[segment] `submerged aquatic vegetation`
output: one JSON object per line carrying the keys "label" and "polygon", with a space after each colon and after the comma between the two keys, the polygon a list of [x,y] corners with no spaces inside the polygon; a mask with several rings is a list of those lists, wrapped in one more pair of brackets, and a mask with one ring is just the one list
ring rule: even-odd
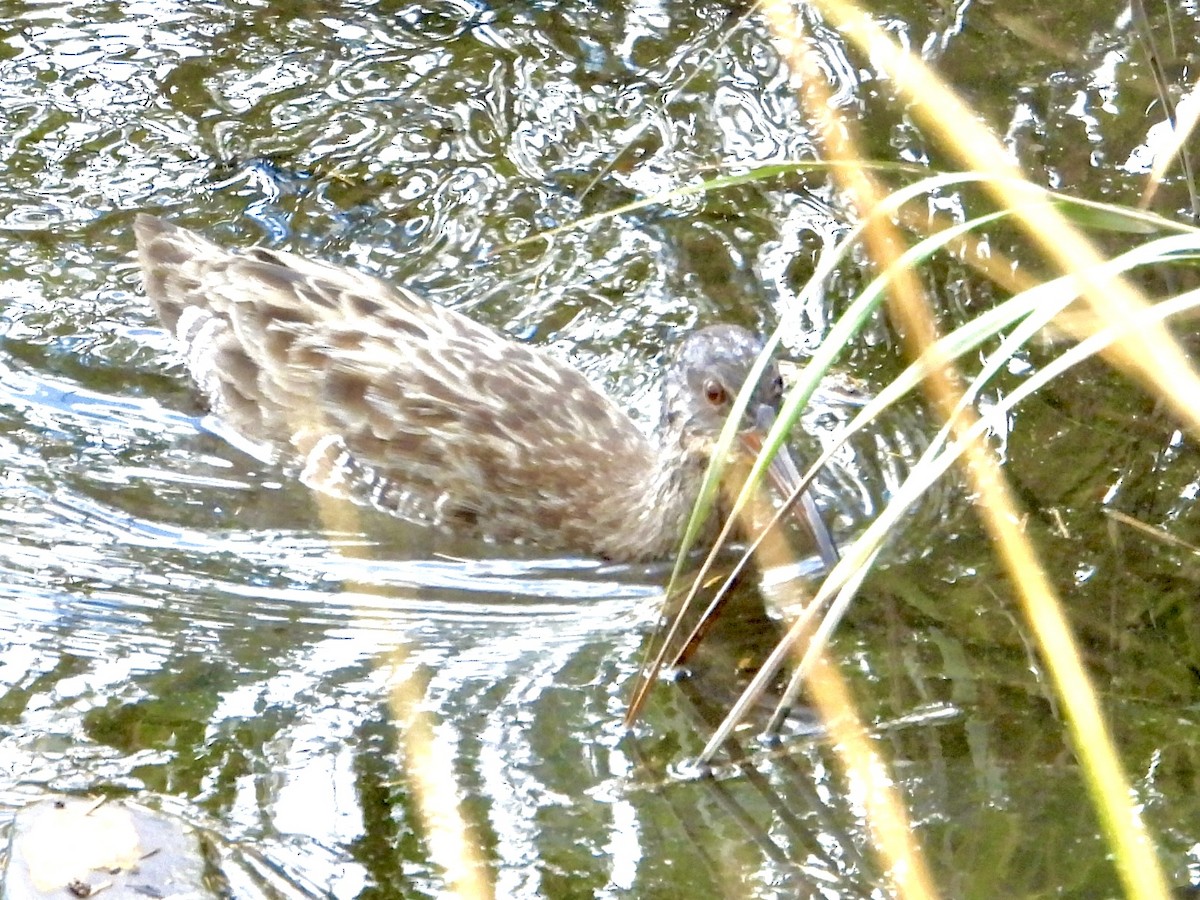
{"label": "submerged aquatic vegetation", "polygon": [[[904,817],[902,803],[884,780],[872,777],[873,756],[860,723],[846,729],[849,698],[826,655],[831,635],[910,507],[954,466],[959,468],[1021,601],[1020,606],[1065,714],[1066,725],[1128,896],[1165,897],[1168,889],[1151,840],[1136,806],[1064,609],[1035,549],[1020,527],[1021,511],[988,436],[1006,434],[1014,407],[1055,378],[1096,354],[1159,397],[1193,438],[1200,437],[1200,375],[1166,326],[1168,318],[1196,312],[1200,289],[1149,298],[1135,286],[1142,272],[1167,268],[1188,272],[1200,261],[1200,230],[1129,206],[1099,203],[1042,188],[1025,179],[996,140],[949,88],[849,3],[817,4],[861,49],[883,63],[900,85],[912,115],[938,135],[947,153],[974,167],[968,172],[932,175],[890,192],[879,178],[892,168],[859,159],[849,124],[812,99],[814,78],[805,82],[810,113],[824,124],[829,173],[855,205],[860,219],[836,248],[822,258],[805,291],[821,292],[826,278],[861,249],[879,274],[855,297],[808,362],[793,389],[767,448],[779,447],[822,378],[883,308],[903,336],[912,363],[841,431],[805,477],[807,484],[844,442],[909,392],[920,387],[944,422],[889,503],[848,546],[818,589],[795,600],[788,629],[697,757],[701,766],[711,762],[789,666],[792,673],[766,732],[775,733],[805,686],[843,756],[849,775],[868,785],[867,815],[901,896],[930,896],[935,891]],[[997,280],[1010,297],[941,336],[937,303],[921,287],[921,268],[947,248]],[[715,556],[711,554],[633,694],[627,724],[635,720],[659,667],[676,664],[699,637],[732,577],[689,632],[681,625]],[[979,258],[971,236],[1012,222],[1030,255],[1062,274],[1038,280],[1025,277],[1022,269]],[[905,204],[974,185],[997,209],[948,225],[905,214]],[[766,3],[768,15],[794,71],[805,72],[802,29],[787,4]],[[1059,349],[998,399],[988,394],[997,375],[1008,371],[1036,340]],[[816,165],[797,161],[711,179],[698,189],[719,190],[745,179],[770,179]],[[1088,233],[1134,235],[1125,249],[1114,253],[1099,250]],[[976,372],[968,377],[959,368],[968,354],[990,345]],[[917,237],[910,242],[898,228],[902,223]],[[761,477],[765,460],[761,460],[750,478]]]}

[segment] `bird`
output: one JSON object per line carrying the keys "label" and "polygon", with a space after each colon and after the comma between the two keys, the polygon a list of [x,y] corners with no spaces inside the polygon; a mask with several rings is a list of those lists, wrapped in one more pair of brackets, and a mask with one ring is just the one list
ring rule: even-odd
{"label": "bird", "polygon": [[[159,319],[180,343],[187,369],[215,415],[245,439],[266,443],[291,462],[305,485],[463,535],[628,563],[669,557],[681,539],[724,420],[763,346],[761,338],[737,324],[714,324],[692,332],[676,346],[663,380],[663,414],[653,437],[646,436],[616,402],[569,365],[423,296],[357,270],[262,247],[231,251],[188,229],[143,212],[134,223],[138,259],[147,295]],[[780,403],[784,384],[773,360],[755,386],[736,452],[745,456],[756,450]],[[804,518],[827,564],[836,560],[836,546],[807,493]],[[785,451],[770,468],[781,488],[796,480],[795,467]]]}

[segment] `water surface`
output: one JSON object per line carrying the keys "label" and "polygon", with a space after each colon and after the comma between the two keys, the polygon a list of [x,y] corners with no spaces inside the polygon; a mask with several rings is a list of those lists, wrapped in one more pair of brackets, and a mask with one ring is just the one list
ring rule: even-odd
{"label": "water surface", "polygon": [[[751,580],[690,681],[660,688],[634,741],[617,727],[667,573],[451,539],[373,512],[319,505],[282,467],[243,452],[203,415],[175,351],[144,301],[132,253],[132,216],[148,209],[232,245],[266,244],[353,265],[412,287],[577,366],[649,426],[658,414],[656,379],[671,342],[693,326],[726,319],[762,329],[784,322],[788,353],[801,358],[821,339],[859,277],[849,270],[815,301],[797,301],[818,252],[847,227],[840,199],[818,178],[761,184],[676,201],[513,249],[513,240],[697,179],[706,168],[812,157],[818,152],[763,22],[725,4],[444,3],[39,3],[0,8],[0,761],[0,807],[9,814],[48,791],[152,793],[213,834],[235,895],[438,896],[447,885],[414,796],[414,767],[394,700],[403,688],[432,724],[434,745],[499,897],[871,896],[883,882],[860,809],[827,750],[797,723],[781,751],[744,743],[754,763],[717,781],[676,777],[776,633]],[[1053,700],[1004,580],[959,491],[949,485],[897,539],[839,635],[836,651],[886,752],[945,896],[1111,895],[1115,881]],[[1042,551],[1079,628],[1138,797],[1176,883],[1200,883],[1195,801],[1197,673],[1194,557],[1116,528],[1103,512],[1116,508],[1195,540],[1196,451],[1151,400],[1096,365],[1023,408],[1001,446]],[[1160,114],[1129,16],[1097,2],[1010,20],[993,6],[899,4],[874,13],[947,76],[995,126],[1035,179],[1088,196],[1133,201]],[[857,113],[872,155],[938,163],[938,154],[892,101],[886,80],[807,11],[836,102]],[[890,419],[822,482],[820,497],[843,534],[861,526],[919,451],[927,425],[916,406]],[[877,387],[902,364],[897,340],[880,320],[843,364],[861,386]],[[951,262],[930,271],[948,324],[987,307],[994,295]],[[1195,9],[1172,5],[1177,83],[1194,82]],[[831,393],[808,418],[801,456],[848,411]],[[1167,215],[1185,206],[1177,180],[1158,201]]]}

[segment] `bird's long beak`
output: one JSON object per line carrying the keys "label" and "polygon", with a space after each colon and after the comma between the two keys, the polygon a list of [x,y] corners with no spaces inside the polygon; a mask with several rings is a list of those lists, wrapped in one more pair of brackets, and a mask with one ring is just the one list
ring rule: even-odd
{"label": "bird's long beak", "polygon": [[[813,537],[825,565],[831,569],[840,559],[836,545],[810,492],[806,489],[800,496],[800,517]],[[782,446],[768,465],[768,476],[777,491],[785,498],[789,497],[801,481],[801,476],[786,446]],[[742,445],[755,456],[761,452],[764,438],[768,434],[775,419],[775,411],[764,403],[758,409],[755,416],[755,427],[740,434]]]}

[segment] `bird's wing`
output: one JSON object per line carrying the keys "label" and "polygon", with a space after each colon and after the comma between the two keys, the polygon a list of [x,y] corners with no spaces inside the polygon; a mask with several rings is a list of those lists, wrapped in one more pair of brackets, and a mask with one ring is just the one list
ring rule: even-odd
{"label": "bird's wing", "polygon": [[543,544],[571,546],[579,540],[555,541],[570,516],[601,515],[615,494],[639,490],[656,458],[645,438],[619,408],[575,370],[537,350],[511,340],[443,306],[358,272],[267,249],[233,254],[195,234],[152,217],[139,216],[135,229],[147,291],[162,320],[184,345],[188,368],[218,414],[248,438],[291,444],[298,453],[305,478],[315,486],[344,493],[405,516],[426,519],[502,539],[529,537]]}

